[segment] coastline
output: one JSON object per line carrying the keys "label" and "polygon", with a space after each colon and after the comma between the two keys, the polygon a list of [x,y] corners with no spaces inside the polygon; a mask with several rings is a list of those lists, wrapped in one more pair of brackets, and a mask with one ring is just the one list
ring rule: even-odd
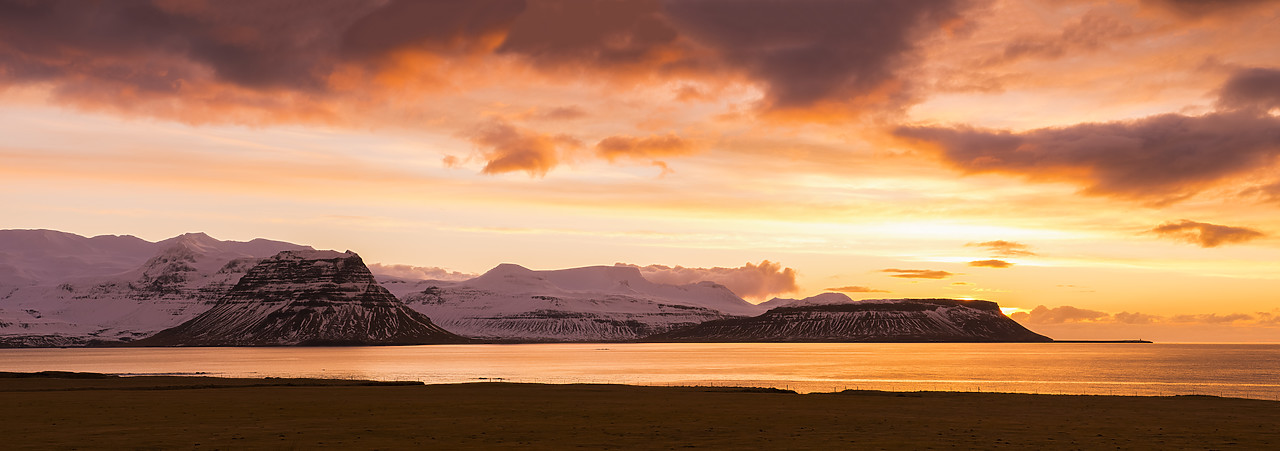
{"label": "coastline", "polygon": [[23,438],[12,446],[35,449],[86,446],[97,448],[175,448],[318,447],[403,448],[408,447],[561,449],[573,446],[631,448],[711,447],[718,448],[822,448],[837,447],[915,448],[938,447],[983,448],[1008,447],[1029,448],[1268,448],[1280,445],[1280,402],[1204,396],[1157,397],[933,392],[846,391],[837,393],[796,394],[781,390],[726,387],[663,387],[616,385],[555,385],[490,382],[447,385],[326,379],[236,379],[165,376],[119,377],[58,373],[37,377],[15,377],[11,373],[0,375],[0,415],[12,419],[0,424],[0,435]]}

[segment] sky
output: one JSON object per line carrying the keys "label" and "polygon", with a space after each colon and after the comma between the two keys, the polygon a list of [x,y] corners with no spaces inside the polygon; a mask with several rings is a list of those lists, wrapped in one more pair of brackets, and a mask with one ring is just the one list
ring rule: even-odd
{"label": "sky", "polygon": [[840,291],[856,299],[921,297],[995,300],[1022,324],[1054,338],[1142,338],[1181,341],[1280,341],[1280,17],[1280,0],[1071,0],[731,1],[125,0],[106,2],[0,0],[0,229],[55,229],[85,235],[132,235],[154,241],[192,231],[227,240],[272,239],[360,253],[366,261],[406,274],[461,278],[509,261],[537,270],[628,263],[660,282],[720,281],[751,302]]}

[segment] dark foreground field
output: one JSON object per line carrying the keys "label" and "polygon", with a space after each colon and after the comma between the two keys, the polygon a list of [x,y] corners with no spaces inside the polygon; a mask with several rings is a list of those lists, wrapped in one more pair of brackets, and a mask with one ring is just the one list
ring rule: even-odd
{"label": "dark foreground field", "polygon": [[603,385],[549,385],[486,383],[454,385],[364,385],[348,381],[233,379],[161,377],[107,378],[7,377],[0,377],[0,432],[5,448],[221,449],[334,447],[347,449],[464,448],[502,449],[628,448],[801,449],[881,448],[1144,449],[1280,449],[1280,406],[1279,402],[1203,397],[1119,397],[926,392],[914,393],[854,392],[804,395],[748,391],[726,388],[680,388]]}

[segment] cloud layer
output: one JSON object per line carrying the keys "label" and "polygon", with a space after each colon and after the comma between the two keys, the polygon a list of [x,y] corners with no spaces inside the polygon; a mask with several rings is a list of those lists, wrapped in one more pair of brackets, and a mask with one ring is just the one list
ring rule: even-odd
{"label": "cloud layer", "polygon": [[367,265],[374,276],[414,280],[432,280],[455,281],[467,280],[478,276],[478,274],[457,272],[437,267],[425,267],[397,264],[389,265],[377,263]]}
{"label": "cloud layer", "polygon": [[825,288],[823,291],[852,293],[887,293],[891,291],[870,288],[865,286],[846,286],[842,287]]}
{"label": "cloud layer", "polygon": [[741,267],[731,268],[720,267],[704,268],[656,265],[642,266],[619,263],[615,265],[637,267],[645,278],[653,282],[680,285],[706,281],[710,281],[724,285],[740,297],[760,300],[780,294],[792,293],[798,289],[795,270],[764,259],[760,264],[747,263]]}
{"label": "cloud layer", "polygon": [[890,273],[890,277],[914,279],[944,279],[952,276],[956,274],[945,271],[939,270],[909,269],[898,269],[891,268],[881,270],[881,272]]}

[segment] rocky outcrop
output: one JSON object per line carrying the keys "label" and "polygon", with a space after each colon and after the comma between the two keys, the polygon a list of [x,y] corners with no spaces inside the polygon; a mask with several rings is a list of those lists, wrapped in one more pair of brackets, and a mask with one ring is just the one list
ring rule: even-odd
{"label": "rocky outcrop", "polygon": [[646,341],[738,342],[1048,342],[1052,340],[1029,330],[1002,314],[997,303],[986,301],[942,299],[901,299],[827,303],[797,301],[785,306],[774,308],[756,317],[712,321],[648,337]]}
{"label": "rocky outcrop", "polygon": [[357,254],[329,251],[284,251],[253,266],[211,309],[180,325],[160,332],[136,343],[145,346],[261,346],[284,345],[365,345],[452,343],[467,341],[437,326],[427,317],[407,307],[378,283]]}

